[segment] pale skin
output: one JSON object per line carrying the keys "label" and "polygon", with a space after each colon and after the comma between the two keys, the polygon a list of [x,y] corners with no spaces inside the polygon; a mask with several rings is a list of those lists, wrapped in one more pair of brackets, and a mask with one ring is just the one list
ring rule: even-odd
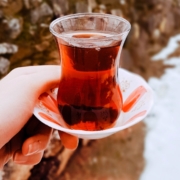
{"label": "pale skin", "polygon": [[[32,117],[34,107],[37,100],[40,95],[50,89],[58,86],[60,75],[60,70],[59,66],[28,66],[30,67],[17,68],[13,70],[6,76],[0,81],[0,170],[11,159],[17,164],[33,165],[39,163],[48,144],[53,130],[49,127],[43,124],[33,116]],[[62,144],[67,148],[72,149],[76,149],[78,142],[78,138],[68,134],[61,132],[59,132]]]}

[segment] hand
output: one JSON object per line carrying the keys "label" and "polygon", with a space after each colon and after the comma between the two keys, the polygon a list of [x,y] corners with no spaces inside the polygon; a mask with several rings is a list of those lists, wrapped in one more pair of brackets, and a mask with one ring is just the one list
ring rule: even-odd
{"label": "hand", "polygon": [[[7,162],[12,158],[15,163],[22,164],[37,164],[41,159],[44,151],[49,141],[52,131],[52,129],[41,123],[34,117],[32,117],[32,113],[36,102],[39,96],[44,92],[52,88],[57,87],[59,80],[60,74],[60,70],[59,66],[33,66],[31,67],[17,68],[9,73],[9,74],[0,81],[0,169]],[[61,139],[63,145],[68,148],[73,149],[77,148],[78,142],[78,138],[67,134],[62,132],[59,132]]]}

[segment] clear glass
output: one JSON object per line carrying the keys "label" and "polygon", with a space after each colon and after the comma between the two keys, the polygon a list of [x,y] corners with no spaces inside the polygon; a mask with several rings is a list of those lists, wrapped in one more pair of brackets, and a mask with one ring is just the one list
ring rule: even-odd
{"label": "clear glass", "polygon": [[73,129],[85,130],[92,131],[108,129],[114,126],[122,110],[122,97],[120,87],[118,80],[118,69],[121,51],[125,40],[131,28],[130,23],[126,20],[120,17],[108,14],[90,13],[82,13],[80,14],[75,14],[62,17],[55,20],[50,24],[50,30],[57,42],[61,61],[61,77],[58,90],[58,96],[57,98],[59,111],[62,117],[69,127]]}

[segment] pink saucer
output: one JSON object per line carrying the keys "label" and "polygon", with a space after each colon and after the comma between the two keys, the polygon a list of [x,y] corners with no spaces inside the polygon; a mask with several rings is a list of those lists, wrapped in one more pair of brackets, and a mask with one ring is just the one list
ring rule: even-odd
{"label": "pink saucer", "polygon": [[98,139],[106,137],[131,126],[137,123],[145,118],[151,109],[153,104],[153,92],[151,88],[141,76],[135,74],[121,68],[119,68],[119,80],[121,88],[123,99],[123,111],[120,115],[117,121],[115,126],[109,129],[104,130],[100,131],[94,131],[74,130],[69,128],[61,117],[59,113],[56,99],[57,93],[57,88],[45,93],[41,95],[34,109],[34,115],[43,123],[53,128],[76,136],[80,138],[87,139]]}

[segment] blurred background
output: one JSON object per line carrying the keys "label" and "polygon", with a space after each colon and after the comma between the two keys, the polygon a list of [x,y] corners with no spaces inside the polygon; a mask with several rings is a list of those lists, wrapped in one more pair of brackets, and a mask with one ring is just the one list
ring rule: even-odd
{"label": "blurred background", "polygon": [[161,180],[180,179],[180,168],[179,164],[180,160],[180,124],[179,120],[180,114],[179,110],[180,104],[179,91],[180,93],[180,4],[180,0],[0,0],[0,79],[4,76],[11,70],[17,67],[54,64],[60,64],[59,57],[55,42],[49,31],[49,25],[51,21],[58,17],[73,13],[90,12],[96,12],[112,14],[123,17],[131,22],[132,28],[123,48],[121,58],[120,66],[143,77],[153,89],[155,93],[155,104],[151,112],[145,120],[130,128],[104,139],[92,141],[81,140],[78,149],[74,151],[70,151],[62,147],[55,133],[47,150],[40,164],[33,166],[19,166],[9,162],[0,173],[0,179],[5,180],[102,180]]}

